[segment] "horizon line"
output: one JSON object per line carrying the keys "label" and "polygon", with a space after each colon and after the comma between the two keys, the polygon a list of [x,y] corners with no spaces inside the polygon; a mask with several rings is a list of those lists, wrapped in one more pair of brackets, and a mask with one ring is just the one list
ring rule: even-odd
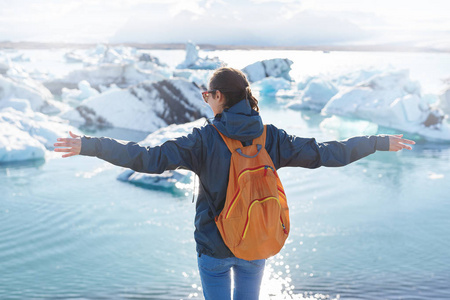
{"label": "horizon line", "polygon": [[[199,42],[197,45],[202,50],[212,51],[217,50],[287,50],[310,51],[321,51],[325,52],[336,51],[354,51],[377,52],[425,52],[450,53],[450,48],[444,48],[440,49],[428,47],[422,47],[402,45],[383,44],[363,45],[309,45],[287,46],[272,46],[250,45],[204,44]],[[122,46],[132,47],[138,49],[173,50],[184,50],[186,47],[186,43],[149,43],[127,42],[118,43],[102,42],[95,43],[71,42],[44,42],[22,41],[17,42],[7,41],[0,41],[0,49],[37,49],[60,48],[77,48],[81,49],[94,47],[99,44],[113,47]]]}

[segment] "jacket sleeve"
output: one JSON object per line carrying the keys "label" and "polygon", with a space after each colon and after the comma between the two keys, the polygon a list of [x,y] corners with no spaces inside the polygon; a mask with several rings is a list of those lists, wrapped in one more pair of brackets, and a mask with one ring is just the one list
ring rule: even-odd
{"label": "jacket sleeve", "polygon": [[98,138],[83,136],[80,155],[94,156],[109,162],[115,165],[129,168],[138,172],[151,173],[159,174],[167,170],[173,170],[179,168],[190,170],[196,173],[200,170],[200,166],[202,159],[202,143],[200,130],[196,127],[193,132],[189,135],[166,141],[162,145],[154,147],[146,147],[133,142],[122,141],[104,137]]}
{"label": "jacket sleeve", "polygon": [[284,130],[279,129],[277,134],[279,148],[278,151],[278,167],[293,166],[309,168],[317,168],[321,166],[332,167],[338,167],[346,165],[369,155],[377,151],[389,151],[389,136],[360,136],[354,137],[341,141],[334,141],[319,143],[313,138],[300,138],[292,135],[288,135]]}

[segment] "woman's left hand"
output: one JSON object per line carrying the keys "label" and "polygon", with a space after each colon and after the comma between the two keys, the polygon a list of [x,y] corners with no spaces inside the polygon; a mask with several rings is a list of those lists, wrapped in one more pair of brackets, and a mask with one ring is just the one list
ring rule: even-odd
{"label": "woman's left hand", "polygon": [[389,135],[389,151],[395,151],[395,152],[403,149],[412,150],[412,147],[406,144],[411,144],[411,145],[415,144],[415,142],[411,140],[401,138],[403,137],[403,134],[400,135]]}

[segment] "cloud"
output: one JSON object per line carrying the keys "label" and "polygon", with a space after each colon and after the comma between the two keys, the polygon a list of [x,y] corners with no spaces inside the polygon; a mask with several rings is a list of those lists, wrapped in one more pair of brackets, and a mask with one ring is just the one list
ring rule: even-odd
{"label": "cloud", "polygon": [[380,0],[375,3],[371,0],[352,0],[346,1],[324,0],[110,0],[41,0],[37,2],[32,0],[16,0],[5,2],[0,11],[0,40],[64,41],[69,42],[104,42],[179,43],[190,39],[198,43],[287,46],[300,45],[345,44],[375,41],[380,43],[397,39],[402,40],[415,39],[419,41],[428,36],[438,37],[442,40],[449,37],[450,23],[447,13],[450,8],[450,2],[443,0],[414,1],[400,0]]}
{"label": "cloud", "polygon": [[277,46],[312,45],[336,43],[369,38],[369,34],[351,22],[331,16],[322,16],[313,12],[304,11],[291,1],[285,5],[272,1],[256,4],[250,1],[242,2],[237,6],[227,1],[210,3],[201,10],[187,10],[179,9],[179,13],[172,18],[157,17],[149,18],[144,14],[135,14],[110,40],[114,42],[125,41],[140,41],[144,43],[164,43],[183,42],[190,40],[200,43],[226,44],[237,45],[262,45]]}

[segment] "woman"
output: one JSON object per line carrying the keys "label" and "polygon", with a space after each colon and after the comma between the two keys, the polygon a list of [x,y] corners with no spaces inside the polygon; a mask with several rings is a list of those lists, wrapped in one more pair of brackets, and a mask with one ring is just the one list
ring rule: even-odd
{"label": "woman", "polygon": [[[132,142],[125,142],[107,138],[80,137],[70,133],[72,138],[58,138],[55,148],[55,152],[67,152],[62,157],[68,157],[79,154],[98,157],[119,166],[127,167],[139,172],[157,173],[178,168],[189,169],[199,176],[200,180],[195,221],[195,237],[198,255],[198,263],[205,299],[231,299],[231,268],[234,273],[234,299],[258,299],[265,260],[246,261],[235,257],[224,243],[215,223],[212,205],[219,213],[223,208],[226,195],[231,154],[217,130],[226,136],[241,141],[244,146],[248,145],[263,132],[263,124],[258,112],[258,102],[252,95],[248,81],[241,71],[231,68],[219,68],[211,77],[208,91],[202,93],[205,102],[209,104],[215,116],[212,122],[218,130],[209,124],[201,128],[195,128],[191,134],[166,142],[158,147],[144,147]],[[344,141],[335,141],[324,143],[318,143],[312,138],[301,138],[290,135],[272,125],[267,125],[266,142],[265,147],[276,168],[291,166],[314,168],[322,166],[334,167],[343,166],[373,153],[377,150],[388,151],[411,150],[412,141],[403,139],[401,135],[371,136],[354,137]]]}

